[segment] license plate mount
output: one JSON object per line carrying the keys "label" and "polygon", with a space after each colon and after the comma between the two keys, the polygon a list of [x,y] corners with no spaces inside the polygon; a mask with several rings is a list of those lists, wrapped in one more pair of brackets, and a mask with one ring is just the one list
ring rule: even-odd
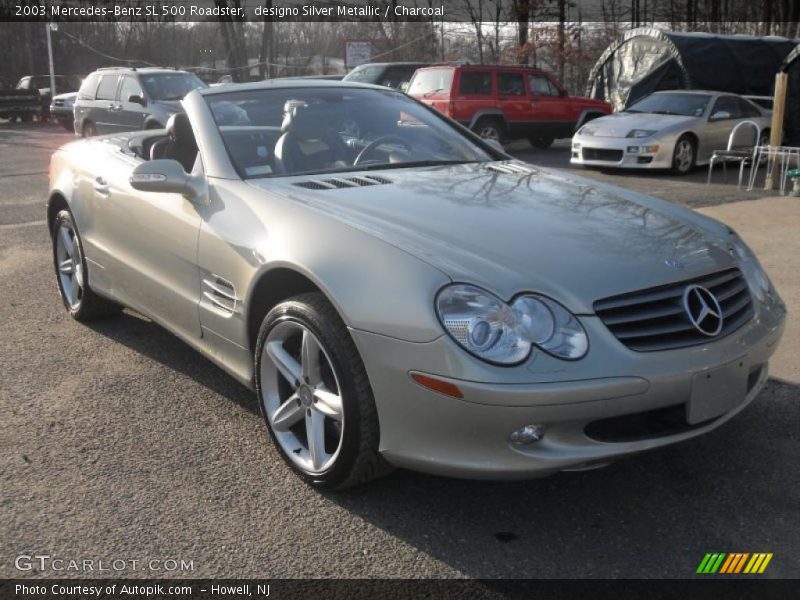
{"label": "license plate mount", "polygon": [[748,373],[748,367],[747,362],[743,357],[724,365],[693,374],[691,397],[687,407],[686,417],[689,424],[694,425],[721,416],[743,403],[746,397]]}

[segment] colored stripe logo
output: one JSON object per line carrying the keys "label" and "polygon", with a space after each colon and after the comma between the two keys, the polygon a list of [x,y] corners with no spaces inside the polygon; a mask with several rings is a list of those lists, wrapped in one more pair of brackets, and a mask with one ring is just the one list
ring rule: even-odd
{"label": "colored stripe logo", "polygon": [[773,553],[706,553],[695,573],[702,574],[761,574],[765,572],[767,566],[773,557]]}

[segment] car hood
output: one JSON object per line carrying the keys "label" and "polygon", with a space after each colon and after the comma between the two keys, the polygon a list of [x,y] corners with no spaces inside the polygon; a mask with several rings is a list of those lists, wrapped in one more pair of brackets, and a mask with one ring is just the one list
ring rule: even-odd
{"label": "car hood", "polygon": [[279,193],[369,233],[438,268],[455,281],[471,282],[508,299],[523,291],[537,291],[561,301],[576,313],[591,314],[594,301],[611,295],[675,282],[731,266],[733,259],[725,246],[726,228],[714,220],[666,202],[582,178],[533,168],[514,161],[416,169],[402,169],[364,172],[360,175],[380,175],[392,183],[343,188],[311,190],[297,185],[331,176],[250,180],[251,185]]}
{"label": "car hood", "polygon": [[674,126],[683,125],[695,119],[694,117],[675,115],[667,115],[643,113],[617,113],[592,120],[586,127],[591,130],[594,137],[611,137],[624,138],[632,129],[637,129],[661,131]]}

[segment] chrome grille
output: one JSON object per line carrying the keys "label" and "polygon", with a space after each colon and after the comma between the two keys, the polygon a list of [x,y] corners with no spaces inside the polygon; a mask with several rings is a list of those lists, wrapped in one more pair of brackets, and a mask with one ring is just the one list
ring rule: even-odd
{"label": "chrome grille", "polygon": [[[672,349],[708,343],[732,333],[748,322],[755,315],[747,283],[738,268],[734,268],[681,282],[628,293],[594,302],[594,311],[614,335],[630,349],[643,352]],[[722,309],[723,325],[720,333],[712,337],[703,334],[694,328],[683,306],[683,297],[686,287],[693,284],[703,286],[716,297]]]}

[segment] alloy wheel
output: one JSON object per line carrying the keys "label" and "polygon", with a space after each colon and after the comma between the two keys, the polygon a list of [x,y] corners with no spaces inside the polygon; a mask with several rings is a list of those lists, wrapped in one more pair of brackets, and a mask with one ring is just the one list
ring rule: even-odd
{"label": "alloy wheel", "polygon": [[677,170],[682,173],[688,172],[692,165],[694,149],[692,144],[688,139],[683,139],[678,142],[675,151],[675,165]]}
{"label": "alloy wheel", "polygon": [[499,130],[494,125],[488,125],[481,128],[479,132],[480,137],[485,139],[494,140],[499,142],[501,137]]}
{"label": "alloy wheel", "polygon": [[83,263],[78,240],[74,230],[68,222],[63,222],[59,225],[56,235],[56,256],[58,275],[64,298],[72,311],[76,310],[80,305],[83,295],[84,280]]}
{"label": "alloy wheel", "polygon": [[284,454],[302,471],[311,475],[318,475],[326,471],[335,463],[342,446],[345,418],[339,380],[328,354],[317,336],[309,329],[297,321],[287,320],[278,323],[268,334],[261,354],[260,375],[263,388],[263,403],[269,425]]}

